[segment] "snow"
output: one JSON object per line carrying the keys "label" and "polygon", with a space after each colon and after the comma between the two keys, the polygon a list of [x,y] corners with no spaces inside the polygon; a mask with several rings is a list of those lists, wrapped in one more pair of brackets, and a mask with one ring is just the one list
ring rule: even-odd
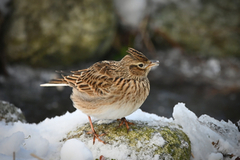
{"label": "snow", "polygon": [[162,137],[160,133],[155,134],[152,138],[151,143],[150,141],[151,145],[162,146],[165,144],[165,141]]}
{"label": "snow", "polygon": [[[184,103],[180,103],[174,107],[173,116],[175,123],[180,125],[183,127],[183,131],[188,135],[192,144],[192,152],[194,156],[199,160],[203,160],[207,159],[209,154],[209,160],[213,157],[220,157],[213,153],[230,154],[234,154],[232,155],[240,156],[240,133],[235,125],[231,121],[227,122],[221,121],[216,120],[206,115],[203,115],[198,118],[195,114],[186,108]],[[214,145],[213,143],[218,143]]]}
{"label": "snow", "polygon": [[208,158],[208,160],[223,160],[223,155],[220,153],[211,153]]}
{"label": "snow", "polygon": [[78,160],[82,159],[87,160],[93,160],[93,156],[92,153],[87,147],[84,143],[76,139],[71,139],[67,141],[66,141],[62,147],[61,152],[61,160]]}
{"label": "snow", "polygon": [[3,154],[8,155],[12,155],[14,151],[15,152],[18,152],[20,149],[21,144],[24,142],[24,134],[21,132],[17,132],[13,134],[8,137],[3,138],[0,142],[1,146],[0,144],[0,153]]}
{"label": "snow", "polygon": [[[9,150],[10,153],[6,152],[0,152],[0,159],[3,160],[7,159],[12,158],[13,151],[15,151],[17,160],[26,159],[24,160],[29,160],[36,159],[31,156],[32,153],[42,158],[47,159],[60,159],[60,151],[62,144],[60,141],[69,131],[75,128],[79,125],[84,124],[88,122],[87,116],[77,109],[74,113],[68,113],[68,112],[64,115],[59,117],[59,116],[50,119],[46,119],[42,122],[38,124],[29,124],[20,122],[16,122],[11,125],[10,123],[7,126],[5,122],[0,122],[0,148],[5,148],[6,145],[13,149]],[[17,133],[18,138],[15,138]],[[6,143],[7,140],[11,143]],[[23,135],[21,138],[19,134]]]}
{"label": "snow", "polygon": [[[0,122],[0,160],[8,160],[13,159],[13,151],[16,155],[16,160],[32,160],[36,159],[30,154],[33,154],[43,159],[65,160],[66,159],[80,159],[87,160],[99,158],[99,152],[100,151],[92,148],[100,147],[101,147],[101,155],[105,156],[107,155],[121,158],[126,156],[130,152],[126,146],[119,144],[119,148],[114,148],[110,145],[104,145],[96,140],[95,147],[93,147],[93,143],[86,144],[76,139],[71,139],[65,142],[60,141],[67,136],[65,135],[70,131],[88,122],[87,116],[77,109],[75,112],[66,114],[49,119],[48,118],[38,124],[32,124],[17,122],[10,124],[6,124],[4,121]],[[202,160],[224,160],[231,159],[233,160],[240,156],[240,133],[235,125],[231,122],[219,121],[207,115],[203,115],[198,117],[191,111],[187,109],[184,103],[179,103],[174,107],[173,118],[166,118],[144,112],[139,109],[135,112],[127,117],[126,118],[130,120],[137,120],[146,122],[150,125],[155,125],[171,123],[182,126],[182,130],[187,134],[191,142],[193,159]],[[161,137],[161,135],[154,135],[152,143],[154,145],[164,145],[166,142]],[[136,147],[141,147],[144,143],[139,143]],[[105,121],[99,121],[100,124]],[[132,160],[137,157],[131,157]],[[226,155],[234,155],[231,157]],[[159,159],[156,155],[155,159]]]}

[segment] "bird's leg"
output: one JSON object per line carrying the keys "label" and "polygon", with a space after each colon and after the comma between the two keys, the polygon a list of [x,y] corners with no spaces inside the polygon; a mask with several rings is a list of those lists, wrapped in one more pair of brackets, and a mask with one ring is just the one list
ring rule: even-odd
{"label": "bird's leg", "polygon": [[94,129],[93,126],[90,116],[88,116],[89,122],[90,122],[91,130],[93,130],[87,133],[89,134],[93,134],[93,145],[95,142],[95,138],[99,139],[97,140],[99,141],[105,144],[107,144],[98,137],[100,137],[106,134],[104,133],[100,135],[97,134]]}
{"label": "bird's leg", "polygon": [[120,121],[121,121],[121,122],[118,127],[118,128],[124,124],[122,123],[125,123],[127,130],[128,133],[129,131],[129,125],[134,125],[134,123],[128,122],[125,117],[122,118],[117,120]]}

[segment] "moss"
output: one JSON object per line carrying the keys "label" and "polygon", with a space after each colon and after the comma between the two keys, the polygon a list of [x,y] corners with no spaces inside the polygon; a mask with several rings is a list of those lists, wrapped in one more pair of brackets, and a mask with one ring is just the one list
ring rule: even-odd
{"label": "moss", "polygon": [[[176,126],[170,124],[170,122],[168,126],[150,126],[146,123],[138,121],[131,121],[136,125],[131,125],[128,134],[125,125],[118,128],[119,122],[115,121],[108,124],[93,124],[95,129],[98,134],[106,133],[106,135],[100,138],[110,145],[120,144],[118,143],[124,144],[131,148],[132,151],[136,152],[137,156],[141,159],[143,154],[150,156],[153,158],[155,155],[159,155],[159,159],[166,157],[166,156],[176,160],[185,159],[190,159],[191,151],[191,145],[189,139],[185,133]],[[68,132],[67,137],[63,141],[73,138],[82,139],[80,140],[85,141],[92,140],[92,135],[86,133],[91,130],[89,123],[83,126],[78,128],[74,131]],[[157,145],[160,143],[154,143],[153,136],[160,135],[166,142],[162,145]]]}
{"label": "moss", "polygon": [[5,33],[6,52],[10,61],[22,61],[35,66],[40,66],[67,65],[90,59],[96,59],[104,55],[109,48],[115,35],[115,17],[113,13],[113,4],[111,0],[99,0],[101,1],[86,0],[78,1],[70,0],[66,2],[63,0],[43,0],[36,3],[26,0],[13,0],[12,3],[13,11],[8,20],[8,26]]}

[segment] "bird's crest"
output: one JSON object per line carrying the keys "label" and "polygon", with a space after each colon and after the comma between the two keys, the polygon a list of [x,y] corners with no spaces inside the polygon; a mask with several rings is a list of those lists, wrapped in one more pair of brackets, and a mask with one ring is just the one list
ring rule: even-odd
{"label": "bird's crest", "polygon": [[127,52],[132,55],[132,57],[139,60],[140,61],[148,61],[148,58],[142,53],[132,48],[128,48]]}

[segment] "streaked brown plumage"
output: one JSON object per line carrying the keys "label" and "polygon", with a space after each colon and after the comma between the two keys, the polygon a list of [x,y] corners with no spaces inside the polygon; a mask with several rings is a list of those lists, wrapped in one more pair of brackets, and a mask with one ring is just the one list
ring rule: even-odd
{"label": "streaked brown plumage", "polygon": [[40,86],[50,86],[65,85],[69,86],[73,88],[73,92],[71,96],[73,103],[75,108],[79,109],[88,116],[92,129],[92,133],[94,136],[94,142],[96,137],[99,141],[103,142],[96,133],[93,127],[90,116],[96,117],[98,119],[118,119],[122,118],[122,123],[124,122],[128,128],[128,124],[130,124],[124,117],[131,114],[140,107],[147,97],[149,93],[150,89],[150,85],[147,76],[151,68],[158,65],[159,61],[151,61],[146,58],[142,53],[132,48],[130,48],[126,51],[131,54],[125,56],[119,61],[104,61],[98,62],[94,64],[90,67],[86,69],[76,71],[72,71],[72,74],[67,76],[62,76],[62,78],[53,80],[46,84]]}

